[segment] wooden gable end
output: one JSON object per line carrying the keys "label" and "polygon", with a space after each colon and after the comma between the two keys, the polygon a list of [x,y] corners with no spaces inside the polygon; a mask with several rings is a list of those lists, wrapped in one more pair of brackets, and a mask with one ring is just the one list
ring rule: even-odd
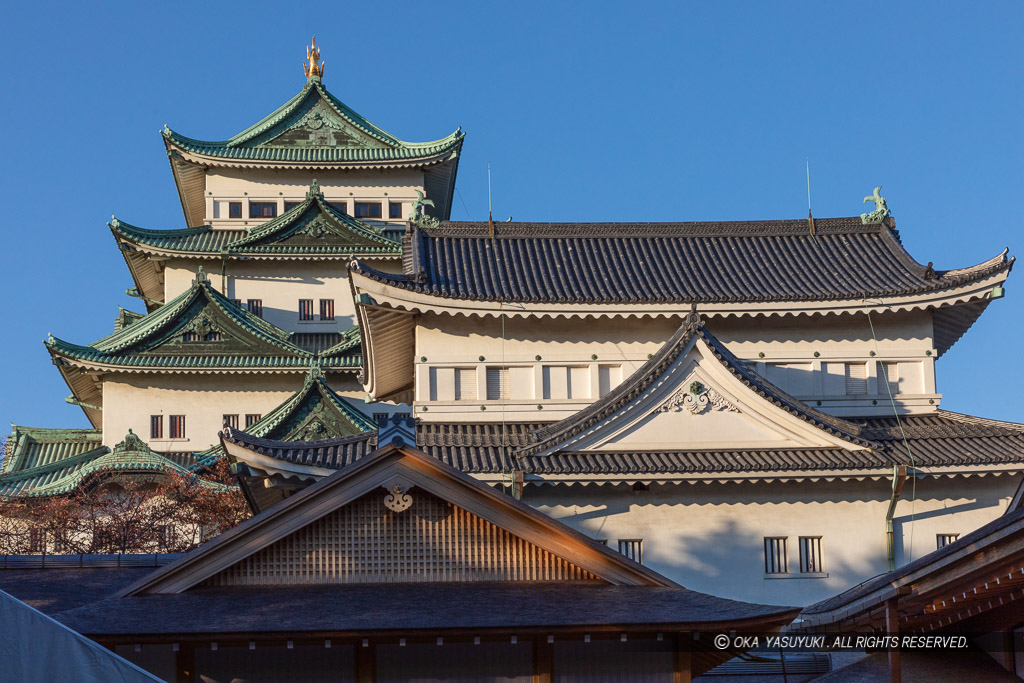
{"label": "wooden gable end", "polygon": [[597,576],[548,551],[416,486],[404,493],[393,494],[379,487],[223,570],[201,583],[207,586],[387,583],[398,582],[534,581],[554,581],[599,580]]}

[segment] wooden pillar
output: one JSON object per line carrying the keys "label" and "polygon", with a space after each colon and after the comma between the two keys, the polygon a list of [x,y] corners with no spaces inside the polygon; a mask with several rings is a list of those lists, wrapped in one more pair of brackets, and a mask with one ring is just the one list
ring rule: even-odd
{"label": "wooden pillar", "polygon": [[373,683],[376,679],[376,650],[374,640],[369,640],[367,646],[364,647],[362,638],[355,642],[355,679],[357,683]]}
{"label": "wooden pillar", "polygon": [[554,647],[553,643],[548,643],[548,636],[538,636],[533,641],[533,660],[534,666],[533,679],[533,683],[552,683],[553,679],[554,659]]}
{"label": "wooden pillar", "polygon": [[175,658],[176,674],[176,680],[180,682],[191,683],[196,680],[195,657],[195,649],[193,643],[179,643]]}
{"label": "wooden pillar", "polygon": [[688,633],[678,633],[675,638],[673,683],[691,683],[692,678],[691,671],[692,662],[691,653],[692,636]]}
{"label": "wooden pillar", "polygon": [[[899,637],[898,609],[898,597],[893,597],[886,602],[885,611],[886,635]],[[890,647],[888,651],[888,657],[890,673],[890,679],[892,683],[901,683],[901,672],[900,651],[897,643],[895,647]]]}

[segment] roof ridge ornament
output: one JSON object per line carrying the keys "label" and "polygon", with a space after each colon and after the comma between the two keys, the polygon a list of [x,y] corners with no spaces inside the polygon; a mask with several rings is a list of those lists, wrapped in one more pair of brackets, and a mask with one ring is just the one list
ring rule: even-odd
{"label": "roof ridge ornament", "polygon": [[324,69],[324,62],[321,58],[320,48],[316,46],[316,39],[314,34],[311,42],[311,46],[306,49],[308,64],[304,60],[303,65],[303,69],[308,82],[319,82],[323,75]]}
{"label": "roof ridge ornament", "polygon": [[410,223],[422,228],[435,228],[439,226],[439,220],[425,214],[425,206],[434,207],[435,203],[431,199],[425,198],[423,192],[417,189],[416,192],[417,198],[411,205]]}
{"label": "roof ridge ornament", "polygon": [[683,321],[683,326],[688,330],[696,331],[696,330],[704,325],[704,321],[698,313],[696,303],[691,305],[691,310],[685,317]]}
{"label": "roof ridge ornament", "polygon": [[115,445],[113,451],[114,453],[135,452],[149,452],[150,450],[147,444],[141,440],[141,438],[134,434],[133,430],[129,428],[128,432],[123,440]]}
{"label": "roof ridge ornament", "polygon": [[306,194],[306,199],[310,199],[318,196],[323,199],[323,192],[319,185],[318,181],[315,177],[312,181]]}
{"label": "roof ridge ornament", "polygon": [[881,224],[886,217],[891,214],[886,204],[886,198],[880,195],[881,186],[878,186],[874,189],[873,194],[864,198],[864,203],[870,202],[874,202],[875,206],[875,210],[868,213],[861,214],[862,224],[866,225],[877,224]]}
{"label": "roof ridge ornament", "polygon": [[194,281],[193,285],[199,285],[204,283],[208,283],[208,279],[205,273],[203,266],[199,265]]}

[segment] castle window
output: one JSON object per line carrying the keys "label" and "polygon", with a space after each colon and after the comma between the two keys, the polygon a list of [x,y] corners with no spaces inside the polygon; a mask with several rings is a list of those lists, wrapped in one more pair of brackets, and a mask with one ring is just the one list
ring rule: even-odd
{"label": "castle window", "polygon": [[249,299],[247,303],[248,311],[253,314],[261,318],[263,317],[263,307],[262,300],[258,299]]}
{"label": "castle window", "polygon": [[162,439],[164,434],[163,423],[163,415],[152,415],[150,419],[150,439]]}
{"label": "castle window", "polygon": [[618,542],[618,549],[620,553],[642,565],[643,562],[642,539],[620,539]]}
{"label": "castle window", "polygon": [[228,202],[229,218],[242,218],[242,202]]}
{"label": "castle window", "polygon": [[200,338],[197,332],[191,331],[185,331],[182,338],[184,342],[198,342]]}
{"label": "castle window", "polygon": [[303,202],[289,201],[284,201],[284,209],[286,212],[300,205]]}
{"label": "castle window", "polygon": [[45,553],[45,539],[46,537],[44,529],[32,528],[29,532],[29,553]]}
{"label": "castle window", "polygon": [[335,319],[334,308],[334,299],[320,299],[320,319],[323,321],[332,321]]}
{"label": "castle window", "polygon": [[941,548],[954,542],[959,538],[960,534],[937,534],[937,548]]}
{"label": "castle window", "polygon": [[159,545],[161,549],[166,550],[170,548],[174,543],[176,538],[176,529],[171,525],[165,524],[163,525],[157,525],[156,529]]}
{"label": "castle window", "polygon": [[343,201],[338,202],[331,202],[330,205],[336,210],[343,214],[348,214],[347,209],[347,202]]}
{"label": "castle window", "polygon": [[867,375],[865,363],[845,363],[845,390],[847,395],[863,395],[867,393]]}
{"label": "castle window", "polygon": [[454,373],[455,394],[454,398],[458,401],[472,400],[476,400],[478,396],[477,389],[477,373],[476,368],[455,368]]}
{"label": "castle window", "polygon": [[277,216],[277,202],[249,202],[249,210],[250,218],[272,218]]}
{"label": "castle window", "polygon": [[391,202],[389,205],[389,218],[394,219],[402,219],[402,203]]}
{"label": "castle window", "polygon": [[488,367],[486,370],[486,396],[487,400],[509,400],[509,373],[508,368],[498,367]]}
{"label": "castle window", "polygon": [[765,574],[788,574],[788,539],[785,537],[764,537],[764,556]]}
{"label": "castle window", "polygon": [[313,300],[309,299],[300,299],[298,303],[299,307],[299,321],[311,321],[314,319],[313,308]]}
{"label": "castle window", "polygon": [[171,415],[169,420],[170,424],[169,435],[171,439],[185,439],[185,416],[181,415]]}
{"label": "castle window", "polygon": [[222,341],[222,336],[220,332],[211,332],[206,334],[204,338],[204,342],[218,342]]}
{"label": "castle window", "polygon": [[821,537],[799,537],[800,573],[823,573],[822,541]]}
{"label": "castle window", "polygon": [[355,218],[382,218],[382,207],[380,202],[355,202]]}
{"label": "castle window", "polygon": [[262,414],[246,414],[245,419],[245,427],[248,428],[255,424],[262,418]]}
{"label": "castle window", "polygon": [[223,424],[229,427],[234,429],[238,429],[239,425],[239,414],[223,414]]}

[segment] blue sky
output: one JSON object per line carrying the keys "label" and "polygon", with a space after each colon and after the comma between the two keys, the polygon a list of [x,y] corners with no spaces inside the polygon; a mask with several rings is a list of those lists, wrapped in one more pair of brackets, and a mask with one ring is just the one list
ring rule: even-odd
{"label": "blue sky", "polygon": [[[19,3],[8,6],[0,55],[6,106],[0,108],[5,149],[0,164],[7,205],[2,282],[9,327],[1,342],[4,381],[0,419],[33,426],[87,426],[82,411],[62,401],[69,393],[40,341],[49,333],[82,344],[111,333],[118,305],[140,310],[139,302],[123,294],[133,283],[106,225],[112,213],[138,226],[184,228],[181,210],[158,131],[165,123],[188,136],[223,140],[268,113],[301,89],[304,47],[316,32],[326,61],[325,83],[333,93],[389,132],[408,140],[436,139],[461,125],[467,134],[452,218],[481,219],[487,210],[486,164],[492,162],[495,217],[523,220],[722,220],[802,217],[806,211],[805,158],[810,159],[815,216],[859,215],[862,198],[881,183],[910,254],[943,269],[982,262],[1009,245],[1012,254],[1024,253],[1020,230],[1024,150],[1021,122],[1024,4],[1017,2],[962,3],[682,2],[663,3],[435,3],[103,3]],[[938,362],[943,408],[1024,422],[1018,387],[1024,379],[1024,360],[1018,350],[1024,301],[1015,273],[1009,279],[1006,298],[994,303],[966,337]]]}

